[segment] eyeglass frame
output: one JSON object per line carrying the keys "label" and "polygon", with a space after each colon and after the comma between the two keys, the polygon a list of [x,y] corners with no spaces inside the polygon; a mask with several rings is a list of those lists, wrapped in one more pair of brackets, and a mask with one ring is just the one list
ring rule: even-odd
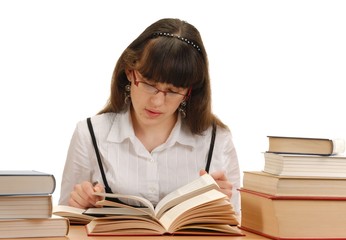
{"label": "eyeglass frame", "polygon": [[[155,85],[150,84],[145,81],[137,80],[136,76],[135,77],[134,83],[138,88],[139,83],[141,83],[145,85],[147,87],[149,87],[153,89],[153,92],[146,92],[153,95],[159,94],[157,93],[162,92],[166,98],[167,94],[175,94],[173,95],[168,95],[171,96],[179,96],[177,95],[183,96],[183,99],[181,100],[185,100],[191,95],[192,87],[189,87],[188,90],[187,94],[184,94],[177,92],[169,90],[161,90],[154,86]],[[136,75],[135,70],[134,72],[134,75]],[[154,90],[155,88],[155,92]]]}

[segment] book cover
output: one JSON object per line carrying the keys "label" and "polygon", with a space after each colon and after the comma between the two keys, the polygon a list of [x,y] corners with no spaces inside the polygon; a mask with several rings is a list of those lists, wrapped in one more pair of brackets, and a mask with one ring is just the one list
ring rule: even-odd
{"label": "book cover", "polygon": [[275,196],[254,191],[251,191],[244,188],[240,189],[241,197],[242,215],[240,228],[252,232],[274,239],[345,239],[346,233],[345,223],[346,221],[346,197],[320,197],[298,196]]}
{"label": "book cover", "polygon": [[250,190],[256,191],[273,195],[286,196],[332,196],[341,197],[346,196],[346,177],[318,177],[296,176],[285,176],[277,175],[266,173],[262,171],[244,171],[243,180],[243,188]]}
{"label": "book cover", "polygon": [[345,151],[345,139],[338,139],[316,138],[297,137],[279,136],[267,136],[269,143],[268,152],[278,153],[301,154],[324,155],[331,155],[340,154]]}
{"label": "book cover", "polygon": [[31,170],[0,170],[0,195],[29,194],[51,194],[54,192],[56,185],[56,181],[54,175],[37,171]]}

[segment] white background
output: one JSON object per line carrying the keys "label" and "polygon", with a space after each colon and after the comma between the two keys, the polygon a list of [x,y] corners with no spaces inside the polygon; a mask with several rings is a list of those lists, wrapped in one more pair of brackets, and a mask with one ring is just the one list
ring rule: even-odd
{"label": "white background", "polygon": [[329,0],[321,1],[294,0],[286,1],[232,1],[228,0],[210,1],[179,0],[171,1],[96,1],[0,0],[0,129],[1,169],[33,169],[54,174],[58,185],[53,197],[56,202],[59,196],[61,176],[69,142],[76,123],[100,110],[107,100],[113,68],[122,51],[149,25],[160,18],[169,17],[181,18],[193,24],[200,30],[209,57],[213,99],[213,110],[232,130],[238,153],[241,170],[261,170],[263,166],[262,152],[267,149],[267,135],[284,135],[309,137],[346,138],[345,120],[346,36],[346,2]]}

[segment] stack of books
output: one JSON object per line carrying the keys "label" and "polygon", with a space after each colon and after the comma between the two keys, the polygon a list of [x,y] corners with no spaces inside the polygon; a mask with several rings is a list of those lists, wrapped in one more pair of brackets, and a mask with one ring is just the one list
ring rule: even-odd
{"label": "stack of books", "polygon": [[340,139],[303,138],[268,136],[269,142],[269,150],[264,153],[264,166],[263,171],[245,171],[243,177],[243,185],[240,190],[242,211],[241,222],[241,228],[248,231],[274,239],[346,239],[346,156],[342,155],[345,149],[345,141]]}
{"label": "stack of books", "polygon": [[69,220],[52,214],[52,195],[55,189],[56,183],[53,175],[36,171],[6,171],[0,171],[0,238],[30,238],[34,237],[47,238],[58,238],[67,239],[69,227]]}

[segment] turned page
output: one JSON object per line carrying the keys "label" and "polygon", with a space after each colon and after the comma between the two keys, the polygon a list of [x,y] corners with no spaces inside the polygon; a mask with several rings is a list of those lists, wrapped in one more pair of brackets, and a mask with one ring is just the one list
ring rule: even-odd
{"label": "turned page", "polygon": [[[221,201],[225,203],[226,196],[222,193],[216,190],[211,190],[198,196],[193,197],[175,206],[169,210],[165,212],[159,220],[161,223],[169,233],[172,233],[178,228],[185,225],[186,223],[191,224],[196,220],[198,221],[194,222],[199,224],[200,218],[205,218],[207,215],[212,214],[212,219],[216,217],[214,211],[206,211],[210,214],[206,214],[204,208],[208,209],[213,206],[215,211],[215,206],[219,206],[219,204],[216,204],[216,201]],[[229,202],[227,210],[232,210],[232,207],[229,207]],[[222,211],[223,213],[227,213],[227,211]],[[224,209],[221,205],[221,209]],[[199,211],[202,214],[198,214]],[[231,214],[227,214],[230,216],[231,218]],[[201,216],[205,215],[204,217]]]}
{"label": "turned page", "polygon": [[[153,215],[151,216],[155,217],[155,210],[153,204],[148,200],[144,198],[139,196],[129,195],[120,194],[114,193],[116,194],[110,193],[96,193],[95,191],[94,195],[102,196],[106,198],[117,198],[121,200],[122,199],[129,199],[134,200],[141,203],[144,208],[139,208],[129,205],[111,201],[107,200],[102,200],[97,202],[97,205],[105,206],[109,207],[124,208],[132,209],[143,213]],[[108,207],[105,212],[109,211],[107,212],[110,214],[113,212]],[[100,209],[98,208],[93,208],[95,212],[101,212],[96,209]]]}
{"label": "turned page", "polygon": [[[205,174],[191,182],[179,188],[165,196],[157,205],[155,208],[149,200],[139,196],[127,195],[114,193],[94,193],[95,195],[102,196],[106,198],[130,199],[140,202],[146,209],[133,207],[128,205],[110,201],[106,200],[102,200],[97,203],[98,205],[112,207],[130,208],[135,209],[144,213],[149,214],[158,219],[161,217],[164,212],[176,205],[184,201],[193,197],[201,194],[213,189],[219,189],[219,187],[213,178],[209,174]],[[97,212],[97,208],[95,211]]]}
{"label": "turned page", "polygon": [[213,189],[219,189],[219,187],[213,178],[208,174],[204,174],[195,180],[181,187],[165,196],[157,205],[155,209],[155,214],[157,218],[161,217],[163,213],[172,207],[188,199]]}

